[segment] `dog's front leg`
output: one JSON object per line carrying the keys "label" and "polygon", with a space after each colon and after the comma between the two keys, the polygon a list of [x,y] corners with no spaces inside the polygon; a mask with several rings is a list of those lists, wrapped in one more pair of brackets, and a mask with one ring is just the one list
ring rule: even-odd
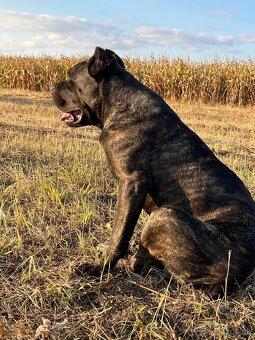
{"label": "dog's front leg", "polygon": [[95,276],[99,276],[103,270],[107,271],[113,268],[119,259],[123,257],[127,253],[130,239],[132,235],[139,216],[144,204],[147,192],[147,181],[142,178],[133,178],[129,177],[124,180],[118,180],[118,186],[117,213],[111,236],[109,247],[102,263],[98,264],[86,264],[82,265],[77,269],[77,273]]}
{"label": "dog's front leg", "polygon": [[136,224],[144,204],[147,192],[147,187],[146,180],[142,179],[137,179],[135,180],[129,179],[119,181],[118,195],[117,204],[117,210],[115,222],[112,231],[110,243],[108,251],[108,259],[107,261],[111,268],[114,267],[118,260],[127,254],[130,239],[133,233]]}

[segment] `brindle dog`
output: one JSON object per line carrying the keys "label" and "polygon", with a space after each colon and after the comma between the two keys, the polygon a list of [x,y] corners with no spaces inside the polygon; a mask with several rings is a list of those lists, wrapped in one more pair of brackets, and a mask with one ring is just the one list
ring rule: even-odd
{"label": "brindle dog", "polygon": [[[101,128],[100,142],[105,152],[112,173],[118,183],[117,213],[108,250],[108,264],[112,269],[119,259],[127,254],[129,242],[142,209],[151,215],[142,231],[139,249],[134,262],[134,271],[139,272],[146,272],[155,259],[164,265],[167,271],[183,282],[201,285],[205,288],[213,288],[214,292],[220,292],[227,277],[229,288],[241,283],[251,274],[255,265],[255,204],[250,194],[240,179],[218,159],[202,140],[183,123],[177,115],[160,96],[142,84],[125,69],[123,62],[115,53],[98,47],[88,62],[81,62],[69,70],[69,79],[56,83],[52,93],[55,105],[63,112],[62,120],[72,128],[91,124]],[[93,275],[97,275],[102,269],[103,263],[85,265],[84,270]]]}

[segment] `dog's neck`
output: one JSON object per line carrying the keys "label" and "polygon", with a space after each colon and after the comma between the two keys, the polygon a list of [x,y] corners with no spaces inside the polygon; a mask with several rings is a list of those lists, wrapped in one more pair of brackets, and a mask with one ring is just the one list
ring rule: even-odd
{"label": "dog's neck", "polygon": [[113,98],[113,94],[116,90],[115,86],[113,86],[112,82],[111,82],[103,80],[99,82],[99,91],[98,98],[96,102],[94,107],[94,111],[100,121],[100,125],[101,129],[103,129],[112,114],[112,110],[113,112],[117,104],[115,99],[114,103],[112,99]]}
{"label": "dog's neck", "polygon": [[[101,129],[105,128],[114,123],[115,124],[125,123],[125,116],[127,116],[128,107],[132,105],[132,94],[131,88],[133,88],[129,86],[129,79],[130,75],[125,71],[126,76],[123,81],[123,73],[121,78],[118,74],[113,76],[111,75],[105,79],[98,81],[99,88],[98,97],[96,102],[94,111],[95,111],[101,123]],[[125,97],[131,95],[130,100],[125,100]],[[129,115],[129,120],[131,118]]]}

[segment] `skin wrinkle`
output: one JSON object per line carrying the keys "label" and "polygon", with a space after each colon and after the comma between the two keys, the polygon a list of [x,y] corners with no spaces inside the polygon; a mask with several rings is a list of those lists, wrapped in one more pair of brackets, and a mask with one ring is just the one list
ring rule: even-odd
{"label": "skin wrinkle", "polygon": [[[57,83],[52,94],[54,103],[62,111],[85,102],[89,106],[83,105],[83,119],[80,125],[97,124],[102,130],[99,140],[105,152],[110,169],[118,184],[117,213],[107,254],[109,259],[108,265],[112,268],[118,260],[127,254],[129,242],[142,208],[151,215],[142,231],[141,240],[137,254],[132,260],[132,268],[139,273],[146,273],[152,265],[164,265],[165,269],[183,282],[194,283],[214,295],[221,293],[228,267],[228,253],[231,249],[231,258],[228,287],[232,290],[236,283],[241,284],[255,267],[255,204],[249,192],[240,179],[216,157],[204,142],[182,122],[175,112],[168,106],[162,98],[142,84],[125,70],[123,62],[114,52],[97,48],[88,63],[83,63],[73,67],[70,73],[70,80]],[[103,265],[85,264],[82,271],[92,275],[99,275]],[[75,90],[82,86],[85,92],[81,95]]]}

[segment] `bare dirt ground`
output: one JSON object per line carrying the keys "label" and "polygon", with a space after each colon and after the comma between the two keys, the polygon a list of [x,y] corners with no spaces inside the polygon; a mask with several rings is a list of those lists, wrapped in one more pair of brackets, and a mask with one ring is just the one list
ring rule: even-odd
{"label": "bare dirt ground", "polygon": [[[120,269],[97,280],[86,277],[79,277],[74,274],[74,269],[79,263],[97,260],[99,255],[95,246],[108,239],[115,214],[116,184],[108,169],[103,152],[97,140],[99,131],[93,128],[69,129],[59,123],[60,113],[53,107],[49,94],[14,90],[0,89],[0,131],[1,135],[0,154],[0,339],[66,339],[255,339],[255,290],[254,277],[249,278],[244,286],[233,296],[227,299],[212,301],[205,295],[189,286],[180,284],[154,269],[144,278]],[[174,102],[170,105],[192,129],[207,142],[219,158],[240,176],[255,198],[255,113],[253,107],[211,106],[199,103]],[[144,212],[140,218],[131,246],[135,248],[139,231],[147,217]]]}

